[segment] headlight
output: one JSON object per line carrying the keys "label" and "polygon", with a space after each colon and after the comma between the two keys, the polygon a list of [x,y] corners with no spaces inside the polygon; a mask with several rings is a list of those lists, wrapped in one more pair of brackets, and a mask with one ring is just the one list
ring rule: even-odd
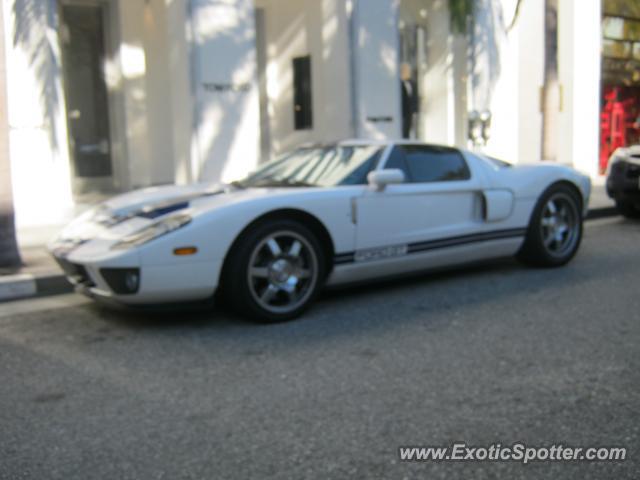
{"label": "headlight", "polygon": [[154,239],[183,227],[191,221],[191,216],[186,214],[178,214],[163,219],[146,227],[139,231],[124,238],[113,246],[112,249],[127,249],[144,244]]}

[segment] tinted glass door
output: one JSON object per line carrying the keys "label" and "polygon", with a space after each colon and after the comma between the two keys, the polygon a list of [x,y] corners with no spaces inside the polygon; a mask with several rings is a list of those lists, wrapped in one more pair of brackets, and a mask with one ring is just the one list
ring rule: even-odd
{"label": "tinted glass door", "polygon": [[105,25],[105,6],[98,3],[67,3],[61,5],[62,27],[61,36],[66,104],[68,120],[69,142],[75,193],[110,190],[113,186],[108,92],[104,74],[104,64],[106,56]]}

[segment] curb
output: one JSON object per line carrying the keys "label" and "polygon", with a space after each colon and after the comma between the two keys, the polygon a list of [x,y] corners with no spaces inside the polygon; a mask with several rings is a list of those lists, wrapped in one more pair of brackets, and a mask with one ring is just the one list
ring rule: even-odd
{"label": "curb", "polygon": [[35,275],[31,274],[17,274],[4,276],[0,276],[0,302],[43,296],[55,295],[73,292],[74,288],[62,273],[48,273]]}
{"label": "curb", "polygon": [[586,221],[615,216],[619,215],[619,213],[616,208],[617,207],[611,206],[613,207],[605,207],[593,209],[589,210],[585,219]]}
{"label": "curb", "polygon": [[[26,273],[0,276],[0,302],[36,297],[56,295],[74,292],[74,287],[66,278],[62,272],[51,272],[49,273],[35,275]],[[603,207],[599,208],[590,209],[585,219],[586,221],[619,215],[615,207]]]}

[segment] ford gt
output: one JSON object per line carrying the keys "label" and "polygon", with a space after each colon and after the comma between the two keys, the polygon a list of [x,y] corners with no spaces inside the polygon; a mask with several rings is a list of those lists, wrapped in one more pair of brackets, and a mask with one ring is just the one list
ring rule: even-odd
{"label": "ford gt", "polygon": [[591,186],[589,178],[568,167],[555,164],[514,165],[469,150],[412,142],[345,141],[333,144],[304,146],[262,165],[244,179],[231,183],[152,187],[119,195],[88,211],[69,224],[49,246],[52,253],[77,289],[94,298],[131,306],[218,298],[227,302],[240,313],[253,319],[270,322],[293,319],[306,310],[323,287],[351,284],[449,267],[482,260],[515,255],[526,264],[553,268],[567,263],[578,250]]}

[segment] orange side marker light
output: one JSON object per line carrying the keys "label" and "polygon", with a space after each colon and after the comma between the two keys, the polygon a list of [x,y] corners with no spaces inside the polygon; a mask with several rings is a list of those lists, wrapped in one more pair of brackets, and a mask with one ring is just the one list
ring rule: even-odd
{"label": "orange side marker light", "polygon": [[184,256],[196,254],[198,250],[197,247],[191,246],[187,247],[183,247],[175,248],[173,251],[174,255],[180,256]]}

